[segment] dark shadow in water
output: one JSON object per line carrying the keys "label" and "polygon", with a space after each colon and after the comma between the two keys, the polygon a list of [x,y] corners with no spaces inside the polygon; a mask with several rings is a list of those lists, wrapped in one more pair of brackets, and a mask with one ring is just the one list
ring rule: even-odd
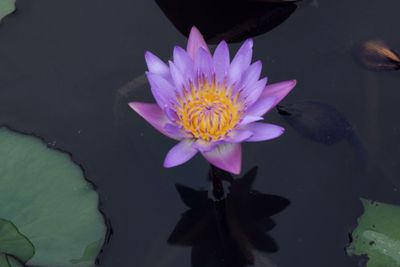
{"label": "dark shadow in water", "polygon": [[184,0],[156,0],[156,2],[168,18],[181,33],[188,37],[191,27],[194,25],[199,28],[208,43],[217,43],[222,40],[229,42],[239,42],[251,37],[263,34],[273,29],[285,21],[297,8],[296,4],[287,2],[281,3],[268,3],[260,1],[230,0],[194,0],[190,1]]}
{"label": "dark shadow in water", "polygon": [[268,267],[272,265],[265,253],[277,252],[279,248],[276,242],[266,232],[270,231],[276,225],[270,217],[283,211],[291,202],[287,199],[279,196],[264,194],[251,188],[257,173],[256,166],[240,179],[234,179],[231,175],[214,168],[210,171],[210,179],[214,181],[216,174],[223,182],[228,184],[226,198],[216,201],[210,199],[208,191],[202,190],[196,190],[179,184],[175,185],[182,200],[190,209],[183,213],[182,217],[175,227],[168,240],[168,244],[175,245],[188,246],[192,247],[191,261],[193,267],[240,267],[250,265]]}
{"label": "dark shadow in water", "polygon": [[277,106],[277,110],[294,130],[304,137],[315,142],[330,145],[338,143],[342,141],[348,141],[354,149],[357,160],[362,166],[366,166],[368,159],[367,152],[363,144],[354,128],[344,115],[334,107],[325,103],[311,100],[301,101],[289,104],[279,105]]}

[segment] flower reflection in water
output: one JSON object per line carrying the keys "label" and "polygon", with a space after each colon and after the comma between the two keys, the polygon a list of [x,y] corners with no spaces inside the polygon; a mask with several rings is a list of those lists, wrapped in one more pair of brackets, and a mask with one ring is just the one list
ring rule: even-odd
{"label": "flower reflection in water", "polygon": [[[264,194],[251,188],[257,173],[256,166],[240,179],[233,179],[232,175],[215,168],[210,169],[210,179],[215,181],[216,177],[229,184],[226,197],[221,200],[215,201],[210,198],[207,190],[196,190],[179,184],[175,185],[182,200],[190,209],[183,213],[181,218],[175,227],[168,240],[168,244],[175,245],[188,246],[192,247],[192,267],[217,266],[237,267],[249,265],[260,266],[273,266],[266,254],[278,251],[278,244],[266,233],[276,226],[274,222],[270,217],[283,211],[291,202],[287,199],[279,196]],[[222,188],[214,187],[214,195],[217,194],[216,198],[220,198]]]}

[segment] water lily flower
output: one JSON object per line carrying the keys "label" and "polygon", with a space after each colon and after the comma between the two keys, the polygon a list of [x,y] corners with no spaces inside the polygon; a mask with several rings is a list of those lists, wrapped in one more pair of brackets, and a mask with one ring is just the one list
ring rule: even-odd
{"label": "water lily flower", "polygon": [[190,33],[186,50],[176,45],[173,52],[173,58],[168,65],[150,52],[144,54],[149,71],[146,73],[156,104],[135,102],[129,103],[130,107],[154,127],[166,136],[179,141],[168,153],[164,162],[164,167],[173,167],[184,163],[200,152],[210,163],[219,168],[238,175],[241,169],[241,142],[252,142],[269,140],[280,136],[285,131],[281,126],[260,122],[265,114],[274,107],[297,85],[295,80],[286,81],[267,85],[267,78],[260,79],[262,65],[260,61],[252,62],[252,54],[253,40],[247,39],[230,62],[229,47],[225,41],[220,42],[212,55],[199,30],[193,26]]}

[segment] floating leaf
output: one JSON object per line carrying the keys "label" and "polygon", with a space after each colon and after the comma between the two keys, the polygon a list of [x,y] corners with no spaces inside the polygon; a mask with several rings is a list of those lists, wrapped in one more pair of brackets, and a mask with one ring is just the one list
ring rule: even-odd
{"label": "floating leaf", "polygon": [[367,267],[395,267],[400,266],[400,233],[399,229],[400,223],[400,207],[398,206],[362,199],[364,209],[364,213],[358,220],[358,225],[352,234],[352,242],[347,249],[348,255],[355,255],[359,256],[363,255],[367,255],[369,259]]}
{"label": "floating leaf", "polygon": [[[188,36],[191,28],[194,25],[200,29],[207,43],[214,44],[218,43],[223,40],[230,42],[240,42],[252,37],[263,34],[275,28],[285,21],[297,8],[295,1],[275,1],[271,4],[270,0],[266,2],[260,1],[202,0],[194,0],[190,1],[184,0],[156,0],[156,2],[168,18],[181,33]],[[224,14],[223,19],[221,19],[221,14]]]}
{"label": "floating leaf", "polygon": [[[104,240],[106,229],[103,216],[98,210],[98,197],[91,185],[84,178],[81,168],[71,161],[70,157],[65,153],[48,148],[42,141],[34,137],[13,132],[5,128],[0,128],[0,160],[1,164],[0,175],[0,215],[2,219],[10,221],[34,246],[35,252],[32,258],[28,261],[27,265],[51,267],[60,266],[64,267],[71,266],[87,267],[93,266],[96,257],[100,250],[100,245],[90,253],[90,257],[86,257],[85,251],[92,244],[102,244]],[[72,262],[83,257],[85,261]]]}
{"label": "floating leaf", "polygon": [[15,0],[0,0],[0,21],[6,16],[13,12],[14,12],[15,8]]}
{"label": "floating leaf", "polygon": [[0,219],[0,252],[8,255],[12,255],[20,259],[21,261],[26,262],[34,255],[34,248],[30,241],[26,237],[20,233],[16,227],[10,222],[6,220]]}

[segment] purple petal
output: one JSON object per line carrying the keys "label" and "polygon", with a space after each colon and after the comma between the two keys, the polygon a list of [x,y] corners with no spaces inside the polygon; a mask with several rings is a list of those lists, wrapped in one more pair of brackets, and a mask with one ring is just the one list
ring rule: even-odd
{"label": "purple petal", "polygon": [[178,118],[178,116],[176,112],[173,108],[167,107],[165,109],[164,107],[164,112],[168,119],[172,122],[176,122],[176,121]]}
{"label": "purple petal", "polygon": [[240,80],[243,73],[250,65],[252,57],[252,52],[253,42],[251,39],[247,39],[238,51],[234,58],[233,59],[230,65],[228,76],[228,84],[229,86],[239,81]]}
{"label": "purple petal", "polygon": [[262,64],[261,61],[257,61],[251,65],[250,66],[243,74],[239,83],[238,84],[239,89],[248,87],[256,83],[260,78],[262,68]]}
{"label": "purple petal", "polygon": [[284,130],[285,129],[281,127],[276,125],[265,123],[259,123],[255,122],[257,123],[252,123],[247,125],[244,129],[251,131],[253,134],[250,138],[245,141],[249,142],[262,141],[273,139],[283,134]]}
{"label": "purple petal", "polygon": [[209,49],[202,35],[197,28],[193,26],[190,33],[188,40],[187,49],[188,54],[190,55],[192,59],[195,59],[199,48],[201,47],[207,51],[209,54]]}
{"label": "purple petal", "polygon": [[246,114],[248,115],[255,116],[262,116],[270,110],[276,105],[276,101],[277,97],[273,96],[269,96],[271,97],[264,97],[266,98],[259,97],[259,99],[251,106],[246,110]]}
{"label": "purple petal", "polygon": [[147,51],[145,54],[145,58],[148,68],[149,72],[162,76],[163,78],[168,79],[170,74],[169,72],[169,68],[168,67],[163,61],[153,54],[151,52]]}
{"label": "purple petal", "polygon": [[224,140],[228,143],[240,143],[246,140],[252,136],[254,134],[250,131],[246,130],[241,130],[237,129],[233,131],[232,131],[229,137]]}
{"label": "purple petal", "polygon": [[264,118],[259,116],[245,115],[242,119],[239,124],[239,126],[248,124],[254,122],[259,121],[264,119]]}
{"label": "purple petal", "polygon": [[187,88],[188,84],[182,72],[176,67],[174,63],[170,61],[169,63],[169,67],[172,79],[179,94],[182,95],[184,88]]}
{"label": "purple petal", "polygon": [[228,73],[230,61],[229,49],[227,44],[225,41],[221,41],[217,47],[214,53],[213,58],[213,62],[215,70],[216,78],[217,83],[223,83],[225,78]]}
{"label": "purple petal", "polygon": [[176,98],[177,90],[171,83],[162,77],[158,75],[148,72],[146,74],[149,81],[151,87],[152,93],[159,106],[163,108],[168,107],[171,103],[175,103],[176,102]]}
{"label": "purple petal", "polygon": [[168,123],[164,126],[164,128],[165,132],[172,136],[176,137],[176,139],[181,140],[187,136],[183,130],[178,126],[174,124]]}
{"label": "purple petal", "polygon": [[212,58],[209,52],[200,47],[196,55],[195,65],[195,69],[196,73],[201,75],[203,74],[207,78],[211,79],[214,72],[214,68]]}
{"label": "purple petal", "polygon": [[259,99],[265,88],[267,82],[267,78],[263,78],[255,83],[244,88],[242,92],[241,91],[241,95],[244,95],[245,99],[245,104],[249,107],[250,107]]}
{"label": "purple petal", "polygon": [[[287,81],[271,84],[266,86],[266,87],[257,101],[248,109],[248,113],[257,116],[262,116],[278,104],[296,85],[296,80]],[[273,103],[270,102],[273,101]]]}
{"label": "purple petal", "polygon": [[183,140],[172,148],[168,153],[165,159],[164,163],[164,167],[168,168],[183,164],[195,156],[198,151],[193,147],[193,141],[191,140],[187,139]]}
{"label": "purple petal", "polygon": [[217,142],[209,142],[199,139],[194,143],[194,146],[198,151],[203,152],[208,152],[214,149],[215,147],[221,143],[222,142],[215,141]]}
{"label": "purple petal", "polygon": [[230,172],[234,174],[239,174],[241,170],[241,146],[238,142],[237,144],[222,144],[218,145],[215,149],[209,152],[202,152],[202,154],[210,163],[219,168],[226,171]]}
{"label": "purple petal", "polygon": [[193,80],[194,74],[194,64],[193,60],[183,48],[176,46],[174,49],[173,53],[173,57],[174,63],[175,65],[186,78],[186,80]]}
{"label": "purple petal", "polygon": [[169,123],[169,121],[167,117],[160,107],[156,104],[147,103],[131,102],[130,101],[129,106],[148,122],[150,124],[159,131],[165,135],[173,139],[179,140],[179,136],[172,135],[165,130],[164,128],[167,123]]}

